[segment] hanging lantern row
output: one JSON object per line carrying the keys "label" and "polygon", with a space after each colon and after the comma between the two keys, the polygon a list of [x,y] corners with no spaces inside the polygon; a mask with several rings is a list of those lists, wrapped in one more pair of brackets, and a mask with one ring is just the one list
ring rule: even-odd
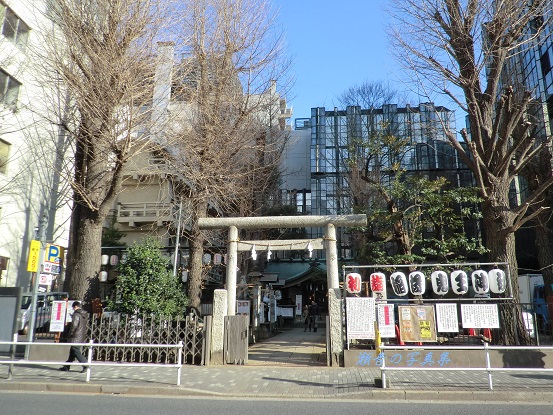
{"label": "hanging lantern row", "polygon": [[116,266],[119,262],[119,257],[116,255],[107,255],[105,254],[101,256],[101,264],[104,265],[108,265]]}
{"label": "hanging lantern row", "polygon": [[[469,278],[466,272],[461,270],[454,270],[449,276],[444,270],[435,270],[430,277],[433,292],[438,295],[445,295],[451,290],[458,295],[463,295],[467,293],[469,289]],[[473,271],[470,277],[474,291],[478,294],[485,294],[491,292],[497,294],[505,293],[507,286],[507,281],[505,272],[500,269],[493,269],[488,272],[484,270],[477,270]],[[405,296],[409,292],[413,295],[423,295],[426,291],[426,277],[424,273],[420,271],[411,272],[407,277],[404,272],[396,271],[391,274],[389,279],[392,289],[397,296]],[[370,285],[371,291],[378,294],[382,294],[386,293],[386,275],[381,272],[375,272],[370,275]],[[351,273],[346,276],[346,288],[349,293],[358,293],[361,289],[361,276],[356,273]]]}

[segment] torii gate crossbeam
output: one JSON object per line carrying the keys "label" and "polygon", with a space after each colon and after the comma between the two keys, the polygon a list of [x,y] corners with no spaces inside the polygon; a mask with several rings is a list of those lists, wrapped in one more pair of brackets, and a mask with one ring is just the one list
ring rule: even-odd
{"label": "torii gate crossbeam", "polygon": [[[236,283],[237,255],[239,242],[238,237],[238,229],[296,228],[311,227],[325,227],[326,233],[324,239],[326,243],[327,283],[329,289],[339,288],[339,281],[338,260],[336,244],[336,226],[344,227],[367,226],[366,214],[356,215],[299,216],[244,217],[206,218],[200,218],[198,223],[200,229],[229,229],[227,253],[227,270],[226,277],[228,297],[227,312],[229,316],[235,315],[236,309]],[[255,241],[262,245],[270,245],[271,241]],[[272,243],[278,244],[278,240]]]}

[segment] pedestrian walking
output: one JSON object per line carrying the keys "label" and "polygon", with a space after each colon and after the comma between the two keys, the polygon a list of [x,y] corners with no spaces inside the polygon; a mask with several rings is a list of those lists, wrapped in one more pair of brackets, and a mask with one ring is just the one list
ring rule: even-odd
{"label": "pedestrian walking", "polygon": [[309,328],[310,332],[311,330],[310,322],[309,309],[310,309],[309,305],[306,304],[303,310],[304,328],[304,332],[306,332],[309,326]]}
{"label": "pedestrian walking", "polygon": [[[72,321],[69,330],[67,341],[70,343],[84,343],[86,338],[87,329],[88,313],[81,308],[81,303],[78,301],[74,301],[72,305],[74,311],[72,317]],[[86,363],[87,359],[82,355],[81,346],[75,345],[71,345],[67,363],[72,363],[75,359],[82,363]],[[62,371],[70,371],[70,365],[66,365],[58,369]],[[82,374],[86,371],[87,367],[83,365]]]}
{"label": "pedestrian walking", "polygon": [[318,331],[317,330],[317,319],[319,315],[319,309],[317,303],[313,301],[309,309],[309,316],[310,320],[309,327],[310,332],[312,327],[314,332]]}

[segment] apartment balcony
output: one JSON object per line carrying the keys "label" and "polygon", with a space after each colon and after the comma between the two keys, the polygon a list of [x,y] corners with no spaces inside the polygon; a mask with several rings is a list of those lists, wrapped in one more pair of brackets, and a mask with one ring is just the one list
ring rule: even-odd
{"label": "apartment balcony", "polygon": [[146,203],[119,203],[117,209],[117,221],[120,223],[125,223],[132,227],[135,227],[137,223],[148,223],[155,222],[159,227],[165,222],[169,222],[173,220],[172,211],[172,204],[170,203],[144,202]]}

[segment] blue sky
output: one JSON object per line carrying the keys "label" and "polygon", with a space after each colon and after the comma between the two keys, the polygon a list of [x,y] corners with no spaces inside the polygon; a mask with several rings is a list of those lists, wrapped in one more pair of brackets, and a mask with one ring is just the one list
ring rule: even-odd
{"label": "blue sky", "polygon": [[312,107],[325,106],[328,110],[333,108],[336,96],[351,86],[357,85],[367,81],[387,81],[396,89],[401,90],[405,88],[398,82],[399,69],[389,50],[389,43],[385,30],[387,19],[384,7],[386,0],[344,0],[339,3],[321,0],[274,0],[274,5],[280,9],[279,18],[285,32],[288,49],[294,60],[293,72],[296,79],[295,85],[288,97],[288,105],[293,107],[293,118],[308,118]]}

